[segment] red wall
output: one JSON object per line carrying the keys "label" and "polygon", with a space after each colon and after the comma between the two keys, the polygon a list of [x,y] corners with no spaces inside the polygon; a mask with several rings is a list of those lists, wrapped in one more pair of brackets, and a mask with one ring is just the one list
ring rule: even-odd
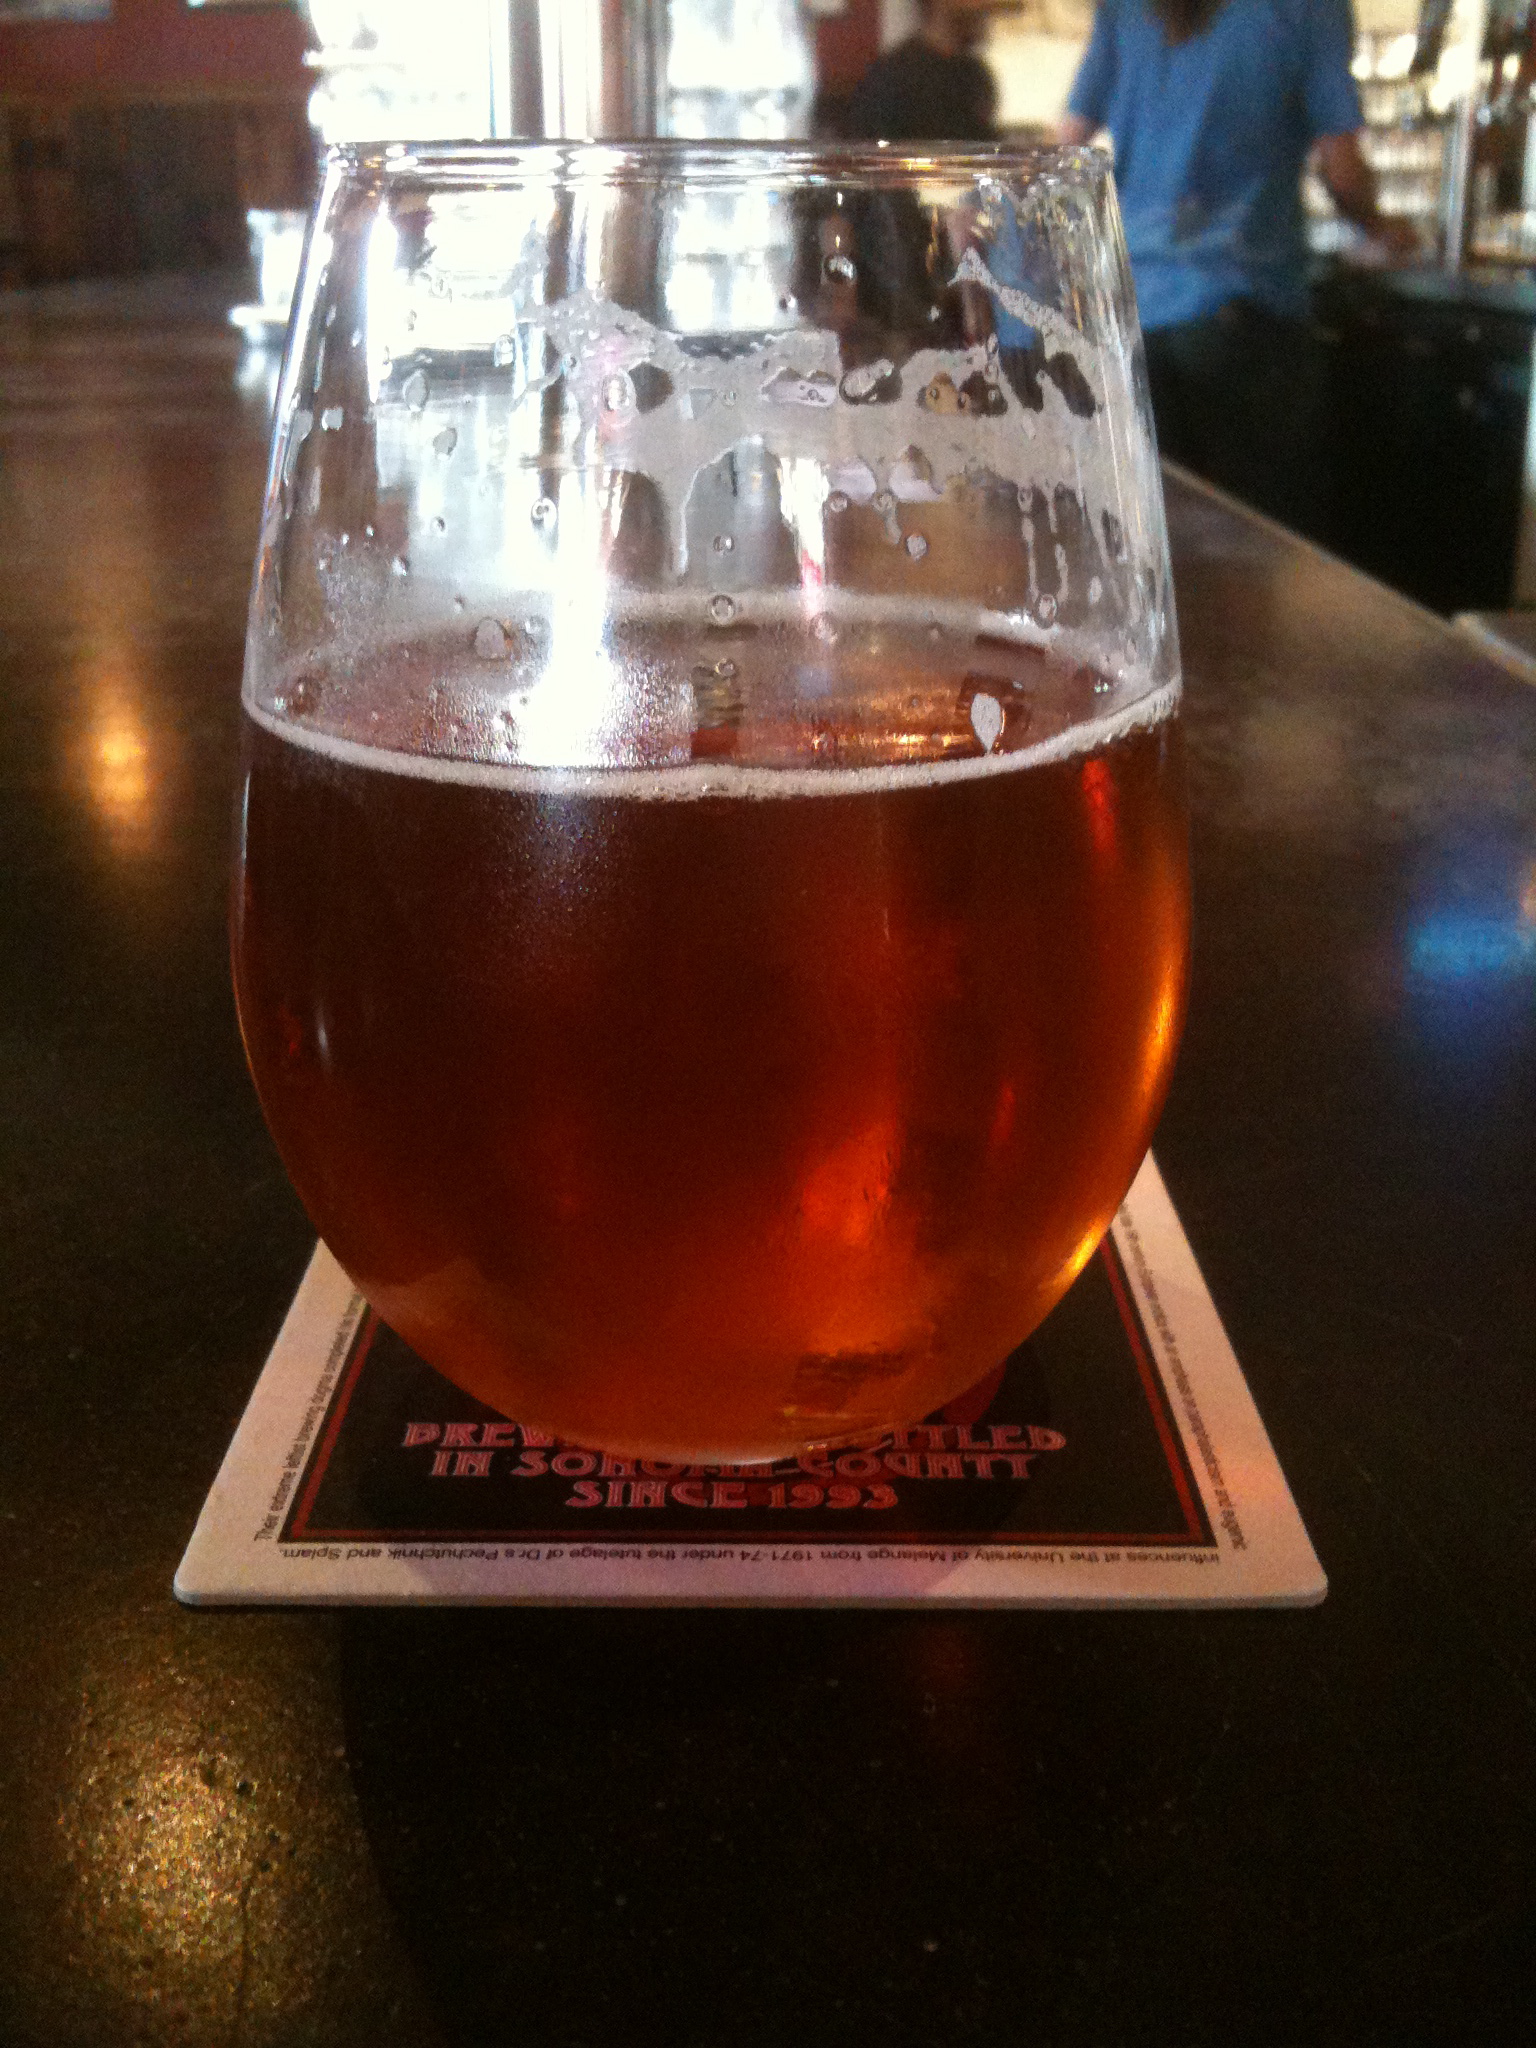
{"label": "red wall", "polygon": [[295,8],[287,7],[188,9],[184,0],[116,0],[110,21],[0,25],[0,93],[9,98],[76,100],[84,98],[229,91],[306,93],[310,77],[301,62],[308,29]]}
{"label": "red wall", "polygon": [[[306,92],[308,76],[301,63],[307,29],[295,7],[189,9],[183,0],[116,0],[112,19],[101,23],[0,25],[0,93],[7,97],[72,99],[208,89]],[[820,83],[835,90],[850,90],[879,50],[879,0],[849,0],[843,14],[817,19],[816,34]]]}
{"label": "red wall", "polygon": [[879,51],[879,0],[850,0],[841,15],[818,18],[816,25],[818,81],[823,88],[845,92],[852,89]]}

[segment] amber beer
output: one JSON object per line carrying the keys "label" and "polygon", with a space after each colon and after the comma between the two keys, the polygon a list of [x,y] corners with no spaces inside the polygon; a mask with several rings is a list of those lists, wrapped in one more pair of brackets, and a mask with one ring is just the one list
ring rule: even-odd
{"label": "amber beer", "polygon": [[1160,1108],[1182,1018],[1189,911],[1177,719],[1144,706],[1088,730],[986,756],[960,710],[938,737],[872,767],[834,736],[797,769],[732,761],[656,772],[478,768],[354,745],[250,715],[233,941],[240,1017],[265,1112],[299,1191],[330,1247],[388,1321],[445,1375],[506,1414],[593,1446],[638,1454],[753,1459],[866,1436],[924,1414],[975,1381],[1031,1330],[1085,1262],[1135,1171]]}

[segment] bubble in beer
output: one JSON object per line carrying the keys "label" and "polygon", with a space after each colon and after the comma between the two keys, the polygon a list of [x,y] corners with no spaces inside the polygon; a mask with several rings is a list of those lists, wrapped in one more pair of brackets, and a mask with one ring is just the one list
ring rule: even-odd
{"label": "bubble in beer", "polygon": [[734,677],[738,671],[736,663],[728,658],[717,661],[714,665],[714,674],[721,679],[728,680]]}
{"label": "bubble in beer", "polygon": [[286,708],[299,717],[314,716],[320,709],[323,691],[321,678],[311,675],[302,675],[294,683],[287,695]]}
{"label": "bubble in beer", "polygon": [[506,658],[509,646],[508,637],[502,624],[494,618],[487,617],[480,620],[475,630],[473,641],[474,652],[479,659],[489,662],[500,661]]}
{"label": "bubble in beer", "polygon": [[891,491],[885,490],[876,494],[873,501],[874,509],[883,515],[887,515],[895,509],[896,501]]}
{"label": "bubble in beer", "polygon": [[825,257],[823,267],[826,275],[848,282],[854,281],[857,276],[856,266],[850,258],[840,253],[836,253]]}
{"label": "bubble in beer", "polygon": [[827,506],[829,511],[835,514],[840,514],[847,510],[850,502],[848,496],[842,490],[833,490],[827,500]]}
{"label": "bubble in beer", "polygon": [[997,699],[986,693],[978,691],[972,698],[970,710],[970,722],[983,751],[991,752],[1003,728],[1004,712]]}
{"label": "bubble in beer", "polygon": [[408,558],[403,555],[396,555],[391,561],[391,574],[397,578],[404,578],[409,575],[410,567]]}
{"label": "bubble in beer", "polygon": [[913,532],[907,536],[904,544],[906,553],[915,561],[922,559],[928,551],[928,542],[921,533]]}
{"label": "bubble in beer", "polygon": [[724,554],[732,552],[734,548],[734,538],[726,533],[715,537],[713,544],[714,551],[719,554]]}
{"label": "bubble in beer", "polygon": [[322,431],[329,432],[337,431],[342,427],[345,417],[344,407],[334,406],[325,409],[321,414],[320,421]]}
{"label": "bubble in beer", "polygon": [[428,378],[419,370],[415,370],[402,386],[402,398],[411,411],[418,413],[425,408],[429,394]]}
{"label": "bubble in beer", "polygon": [[458,435],[455,428],[447,426],[435,436],[432,444],[435,452],[441,457],[446,458],[452,454],[457,444]]}
{"label": "bubble in beer", "polygon": [[1049,593],[1044,593],[1039,596],[1034,607],[1037,620],[1044,626],[1050,626],[1055,619],[1057,611],[1057,602],[1055,597]]}
{"label": "bubble in beer", "polygon": [[532,507],[530,517],[536,526],[547,526],[556,517],[556,507],[553,501],[547,497],[540,497]]}
{"label": "bubble in beer", "polygon": [[628,372],[621,371],[607,377],[602,388],[602,399],[605,410],[613,413],[634,410],[637,401],[635,384]]}
{"label": "bubble in beer", "polygon": [[710,599],[708,607],[709,618],[717,625],[722,626],[730,624],[736,616],[737,606],[732,598],[724,594],[718,594]]}
{"label": "bubble in beer", "polygon": [[364,533],[366,539],[371,540],[375,537],[375,527],[371,524],[365,524]]}
{"label": "bubble in beer", "polygon": [[829,614],[824,612],[816,615],[812,627],[813,635],[825,645],[834,645],[838,638],[838,629]]}

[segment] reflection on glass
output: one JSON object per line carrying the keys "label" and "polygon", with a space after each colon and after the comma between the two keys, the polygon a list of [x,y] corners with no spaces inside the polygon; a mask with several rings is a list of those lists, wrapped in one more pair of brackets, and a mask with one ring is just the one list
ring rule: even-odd
{"label": "reflection on glass", "polygon": [[[783,140],[807,134],[814,87],[814,65],[803,19],[795,0],[672,0],[660,133],[677,137]],[[765,330],[787,325],[774,275],[788,268],[791,226],[768,193],[702,193],[679,211],[665,309],[670,324],[681,333]]]}
{"label": "reflection on glass", "polygon": [[670,325],[683,333],[764,331],[789,326],[789,309],[783,302],[782,280],[788,275],[792,259],[792,225],[787,208],[768,193],[700,193],[678,210],[672,249],[673,266],[667,280],[665,306]]}
{"label": "reflection on glass", "polygon": [[281,365],[281,348],[258,341],[249,341],[243,350],[236,372],[235,383],[239,395],[269,424],[273,415]]}

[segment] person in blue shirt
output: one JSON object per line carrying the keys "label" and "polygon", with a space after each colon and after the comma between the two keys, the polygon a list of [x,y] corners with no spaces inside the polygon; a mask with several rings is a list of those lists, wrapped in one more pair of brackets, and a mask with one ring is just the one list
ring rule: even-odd
{"label": "person in blue shirt", "polygon": [[1307,256],[1300,183],[1309,155],[1342,213],[1393,253],[1406,253],[1412,232],[1380,216],[1358,139],[1363,115],[1350,67],[1354,32],[1348,0],[1098,0],[1092,34],[1070,94],[1060,139],[1076,144],[1107,128],[1115,149],[1115,173],[1140,312],[1160,450],[1281,519],[1315,532],[1326,524],[1322,474],[1322,366],[1308,330]]}

